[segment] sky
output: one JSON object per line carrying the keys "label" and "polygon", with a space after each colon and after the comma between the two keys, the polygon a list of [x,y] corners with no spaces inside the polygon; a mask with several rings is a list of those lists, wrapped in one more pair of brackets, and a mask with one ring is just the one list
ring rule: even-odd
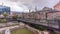
{"label": "sky", "polygon": [[40,10],[44,7],[54,8],[52,7],[55,6],[60,0],[0,0],[0,4],[1,6],[3,2],[4,7],[5,6],[11,7],[11,11],[24,12],[29,12],[29,8],[31,10],[35,10],[35,6],[37,9],[38,10]]}

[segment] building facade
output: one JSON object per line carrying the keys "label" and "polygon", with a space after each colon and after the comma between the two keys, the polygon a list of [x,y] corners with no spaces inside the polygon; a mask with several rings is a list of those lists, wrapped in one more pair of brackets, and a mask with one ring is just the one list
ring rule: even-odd
{"label": "building facade", "polygon": [[0,4],[0,14],[3,14],[5,12],[9,14],[10,14],[10,7],[5,6],[1,6]]}
{"label": "building facade", "polygon": [[60,17],[60,11],[59,11],[46,7],[45,6],[42,10],[33,12],[27,13],[20,14],[22,15],[19,17],[24,18],[28,18],[39,19],[47,19],[45,18],[50,19],[59,19]]}

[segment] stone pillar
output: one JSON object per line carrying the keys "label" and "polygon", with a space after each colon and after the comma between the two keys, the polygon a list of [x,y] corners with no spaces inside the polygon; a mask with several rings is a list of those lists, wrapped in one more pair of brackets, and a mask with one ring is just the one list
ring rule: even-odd
{"label": "stone pillar", "polygon": [[10,29],[6,29],[5,32],[5,34],[10,34]]}

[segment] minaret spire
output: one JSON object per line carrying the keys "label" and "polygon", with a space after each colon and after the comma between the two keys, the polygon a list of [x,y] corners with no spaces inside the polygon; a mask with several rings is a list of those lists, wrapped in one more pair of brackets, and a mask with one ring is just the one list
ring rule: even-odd
{"label": "minaret spire", "polygon": [[35,6],[35,11],[37,11],[37,6]]}

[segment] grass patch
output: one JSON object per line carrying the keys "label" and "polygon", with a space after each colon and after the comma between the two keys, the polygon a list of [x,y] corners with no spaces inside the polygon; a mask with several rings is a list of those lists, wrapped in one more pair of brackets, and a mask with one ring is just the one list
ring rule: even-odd
{"label": "grass patch", "polygon": [[34,33],[30,31],[26,28],[22,28],[24,29],[19,29],[12,31],[11,30],[11,34],[34,34]]}

